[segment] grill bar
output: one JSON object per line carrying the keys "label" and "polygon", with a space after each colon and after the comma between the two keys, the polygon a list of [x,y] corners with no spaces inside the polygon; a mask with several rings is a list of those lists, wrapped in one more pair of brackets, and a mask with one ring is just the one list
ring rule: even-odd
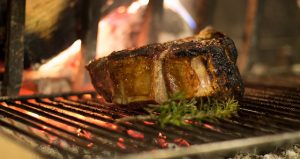
{"label": "grill bar", "polygon": [[[140,110],[109,104],[105,104],[98,98],[94,92],[73,93],[69,94],[47,95],[20,97],[13,97],[9,98],[5,97],[0,99],[0,124],[4,126],[0,128],[0,132],[10,132],[13,137],[15,133],[27,136],[33,141],[37,141],[39,145],[48,145],[52,146],[65,156],[70,157],[81,157],[85,156],[96,157],[111,157],[129,154],[134,154],[156,150],[177,147],[194,147],[222,142],[229,142],[237,140],[242,141],[253,137],[253,139],[268,135],[277,135],[285,133],[295,133],[300,131],[300,89],[280,87],[253,85],[249,84],[246,89],[244,98],[240,100],[240,106],[237,114],[228,119],[222,119],[211,121],[206,121],[199,123],[194,123],[189,127],[167,126],[163,129],[153,121],[139,121],[120,123],[116,123],[115,119],[132,115],[141,114],[146,113]],[[171,150],[164,150],[167,152]]]}
{"label": "grill bar", "polygon": [[226,157],[227,158],[231,156],[238,151],[239,152],[243,152],[248,153],[250,152],[257,153],[265,151],[271,151],[275,148],[287,144],[294,144],[300,142],[300,132],[278,134],[274,135],[269,135],[257,137],[252,137],[245,139],[238,139],[204,144],[196,145],[186,148],[179,148],[175,150],[156,150],[151,152],[147,152],[136,154],[131,154],[121,158],[128,159],[138,159],[142,158],[144,159],[163,158],[167,159],[168,158],[180,158],[183,156],[188,156],[191,158],[222,158]]}
{"label": "grill bar", "polygon": [[[31,140],[35,142],[39,145],[45,145],[49,144],[49,141],[45,139],[43,139],[38,136],[34,135],[34,134],[23,130],[17,127],[11,125],[13,124],[5,122],[4,122],[0,120],[0,125],[8,130],[15,132],[13,133],[17,133],[21,134],[22,138],[28,138]],[[57,151],[68,153],[68,156],[76,158],[76,157],[80,157],[79,154],[73,153],[75,152],[70,151],[67,149],[63,149],[58,145],[54,143],[52,145],[51,143],[51,148],[54,149],[59,150]],[[39,153],[37,154],[46,158],[51,158],[56,157],[58,156],[52,156],[48,154],[45,151],[43,152],[36,151],[35,153]],[[10,138],[14,138],[17,136],[8,135],[6,136]],[[2,132],[0,133],[5,133],[7,134],[7,132],[0,131]],[[28,145],[23,145],[26,146]]]}
{"label": "grill bar", "polygon": [[[59,109],[61,108],[55,106],[56,110],[51,109],[50,105],[45,106],[45,104],[42,110],[44,111],[39,111],[37,112],[27,108],[27,110],[30,110],[36,113],[39,113],[44,115],[51,119],[56,120],[67,125],[72,125],[73,127],[77,127],[83,131],[86,129],[86,130],[90,130],[91,131],[93,129],[87,128],[86,127],[86,125],[94,128],[93,130],[98,129],[97,130],[99,131],[93,131],[100,133],[100,127],[102,131],[102,133],[98,135],[101,136],[105,136],[105,138],[113,139],[116,140],[121,137],[127,137],[127,136],[120,133],[115,132],[109,129],[105,129],[105,127],[114,126],[109,124],[111,123],[107,123],[103,118],[98,118],[101,120],[93,120],[98,116],[89,116],[89,114],[82,114],[78,112],[75,113],[68,109]],[[138,144],[144,149],[148,147],[148,145],[140,144],[140,142],[137,142],[133,140],[128,140],[134,144]],[[24,102],[25,103],[29,104],[35,107],[38,107],[38,105],[32,103]],[[59,114],[59,117],[55,117],[53,114]],[[51,114],[46,114],[43,112],[51,112]],[[81,124],[75,124],[75,122],[73,121],[75,121]],[[68,111],[72,112],[71,114],[66,112]],[[114,127],[110,128],[113,129],[113,128]],[[84,119],[79,119],[82,118]]]}

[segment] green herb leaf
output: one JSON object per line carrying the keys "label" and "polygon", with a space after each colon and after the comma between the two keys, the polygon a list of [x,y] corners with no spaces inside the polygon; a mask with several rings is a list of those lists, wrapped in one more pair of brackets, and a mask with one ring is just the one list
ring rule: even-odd
{"label": "green herb leaf", "polygon": [[122,118],[117,120],[117,122],[122,122],[136,120],[156,120],[163,128],[166,124],[170,124],[179,126],[183,125],[187,125],[186,120],[193,120],[197,121],[208,120],[214,120],[218,118],[227,118],[236,113],[238,106],[238,102],[233,98],[228,98],[223,100],[211,98],[207,97],[207,100],[201,99],[197,102],[194,98],[190,100],[184,98],[184,96],[182,93],[178,93],[173,96],[166,102],[159,105],[150,105],[144,109],[150,115],[141,115]]}

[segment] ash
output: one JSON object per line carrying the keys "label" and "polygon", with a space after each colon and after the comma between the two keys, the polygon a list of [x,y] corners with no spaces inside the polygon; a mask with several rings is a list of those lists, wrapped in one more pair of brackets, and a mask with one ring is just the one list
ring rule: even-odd
{"label": "ash", "polygon": [[296,144],[298,145],[294,145],[286,149],[281,149],[281,148],[271,153],[262,155],[248,154],[238,154],[232,158],[229,159],[300,159],[300,144]]}

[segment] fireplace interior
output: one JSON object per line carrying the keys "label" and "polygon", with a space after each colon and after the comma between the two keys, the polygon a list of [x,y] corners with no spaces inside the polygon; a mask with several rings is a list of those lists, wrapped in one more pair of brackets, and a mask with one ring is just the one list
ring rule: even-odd
{"label": "fireplace interior", "polygon": [[[44,158],[232,158],[239,153],[262,154],[273,152],[278,149],[300,144],[300,18],[300,0],[230,0],[226,1],[216,0],[92,0],[83,1],[77,0],[0,0],[0,141],[0,153],[12,158],[14,155]],[[245,84],[245,95],[239,102],[237,114],[227,119],[206,120],[202,122],[193,122],[186,127],[168,125],[163,128],[153,120],[126,122],[115,122],[119,118],[147,113],[145,111],[126,106],[105,103],[103,98],[96,93],[91,83],[85,67],[92,59],[106,56],[114,51],[142,46],[150,43],[163,42],[193,35],[197,33],[208,24],[225,33],[234,40],[239,53],[238,66]]]}

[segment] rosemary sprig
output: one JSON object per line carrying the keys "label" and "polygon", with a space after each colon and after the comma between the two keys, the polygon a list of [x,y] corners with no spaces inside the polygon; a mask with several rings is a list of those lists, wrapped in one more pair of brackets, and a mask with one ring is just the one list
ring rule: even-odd
{"label": "rosemary sprig", "polygon": [[219,118],[225,118],[229,117],[236,112],[238,106],[238,102],[233,98],[228,98],[224,100],[220,100],[212,98],[208,98],[204,101],[202,98],[198,103],[194,98],[189,100],[184,98],[184,95],[181,93],[177,93],[166,102],[162,104],[158,105],[149,105],[148,107],[144,108],[148,115],[140,115],[122,118],[117,120],[117,122],[121,122],[137,120],[156,120],[163,128],[167,124],[171,124],[179,126],[183,125],[187,125],[186,120],[193,120],[197,121],[208,120],[213,120]]}

